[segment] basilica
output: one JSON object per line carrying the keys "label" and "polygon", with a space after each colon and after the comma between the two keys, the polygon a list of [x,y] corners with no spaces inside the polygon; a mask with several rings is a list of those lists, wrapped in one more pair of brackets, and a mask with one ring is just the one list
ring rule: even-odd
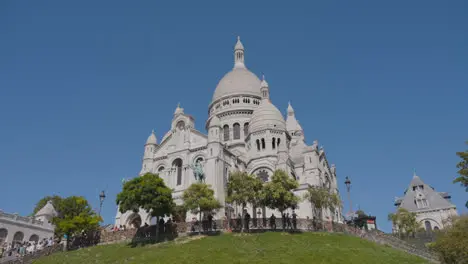
{"label": "basilica", "polygon": [[[195,168],[202,167],[205,182],[213,188],[216,197],[225,207],[218,212],[216,218],[220,219],[228,211],[237,214],[240,209],[225,202],[226,188],[230,172],[239,170],[255,175],[267,183],[275,170],[280,169],[285,171],[299,182],[299,187],[293,192],[302,198],[309,186],[321,186],[339,195],[335,164],[329,164],[324,149],[314,140],[312,145],[307,145],[302,127],[296,118],[296,114],[290,103],[287,107],[286,121],[280,110],[271,102],[269,85],[264,77],[260,79],[246,67],[244,46],[238,37],[234,50],[234,66],[219,82],[208,107],[209,115],[205,125],[206,132],[195,130],[195,119],[179,105],[175,110],[169,131],[159,141],[153,130],[145,143],[140,175],[149,172],[158,173],[169,187],[173,189],[173,198],[177,204],[181,204],[183,191],[198,180],[193,176]],[[136,226],[155,223],[146,211],[117,213],[115,225]],[[299,218],[312,217],[313,208],[309,201],[301,201],[295,211]],[[256,208],[248,207],[251,217],[268,217],[273,214],[280,218],[280,213],[266,208]],[[332,212],[328,209],[323,211],[324,220],[342,222],[341,208]],[[191,219],[192,215],[187,214],[187,220]]]}

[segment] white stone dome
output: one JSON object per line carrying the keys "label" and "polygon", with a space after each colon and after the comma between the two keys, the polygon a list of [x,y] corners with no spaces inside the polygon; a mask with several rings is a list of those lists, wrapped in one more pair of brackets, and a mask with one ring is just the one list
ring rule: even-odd
{"label": "white stone dome", "polygon": [[234,48],[234,68],[223,77],[219,82],[215,90],[212,100],[213,102],[223,97],[233,95],[251,95],[259,97],[261,96],[261,82],[259,78],[253,73],[246,68],[244,61],[244,47],[238,36],[237,42]]}
{"label": "white stone dome", "polygon": [[155,135],[154,130],[153,130],[148,138],[146,142],[146,144],[157,144],[157,140]]}
{"label": "white stone dome", "polygon": [[260,97],[261,95],[260,91],[261,83],[260,79],[246,68],[235,68],[226,74],[220,81],[217,86],[212,99],[213,102],[225,96],[234,95],[251,95]]}
{"label": "white stone dome", "polygon": [[271,103],[269,99],[263,99],[259,107],[254,110],[252,117],[249,124],[249,133],[253,133],[262,130],[267,129],[286,130],[286,126],[285,121],[280,111]]}

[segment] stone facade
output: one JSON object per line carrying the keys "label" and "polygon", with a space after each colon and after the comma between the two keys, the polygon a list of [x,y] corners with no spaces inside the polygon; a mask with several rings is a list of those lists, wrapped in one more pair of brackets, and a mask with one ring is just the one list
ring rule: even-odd
{"label": "stone facade", "polygon": [[[170,129],[159,142],[154,131],[150,134],[145,145],[140,175],[149,172],[159,174],[173,191],[173,196],[177,204],[182,204],[181,196],[184,190],[197,181],[194,176],[193,166],[199,162],[203,169],[206,183],[211,185],[218,200],[225,205],[226,187],[229,174],[237,170],[256,175],[267,183],[276,169],[282,169],[299,182],[300,186],[294,193],[300,197],[305,193],[308,187],[313,185],[325,187],[331,192],[339,194],[336,172],[336,167],[328,162],[324,148],[319,146],[317,140],[311,145],[307,145],[303,130],[296,118],[295,112],[290,103],[287,108],[286,121],[283,115],[270,100],[270,88],[264,77],[260,80],[255,74],[248,70],[245,64],[244,47],[239,38],[234,49],[234,67],[219,81],[208,109],[209,116],[205,124],[206,134],[195,129],[195,119],[178,105],[174,113]],[[115,224],[138,227],[145,224],[156,224],[146,211],[141,210],[137,213],[129,212],[116,214]],[[264,218],[275,214],[278,219],[279,212],[264,208],[247,207],[253,218],[260,217]],[[312,217],[313,208],[309,202],[303,200],[295,211],[300,218]],[[325,219],[342,222],[341,209],[332,212],[326,208],[322,214]],[[219,211],[215,218],[220,220],[224,215],[227,208],[233,208],[230,212],[237,215],[241,209],[226,204],[226,207]],[[194,215],[188,214],[187,220],[191,219]]]}
{"label": "stone facade", "polygon": [[[458,215],[455,205],[451,203],[449,194],[444,192],[436,192],[434,188],[424,183],[418,175],[414,174],[413,178],[403,197],[396,198],[395,202],[395,206],[406,209],[410,212],[416,213],[416,219],[426,231],[442,229],[451,224],[452,218]],[[397,232],[397,227],[393,225],[393,231]]]}
{"label": "stone facade", "polygon": [[28,241],[38,241],[47,238],[53,237],[55,228],[50,222],[52,218],[56,213],[51,203],[49,203],[33,217],[24,217],[17,214],[11,214],[0,211],[0,245],[4,242],[10,243]]}

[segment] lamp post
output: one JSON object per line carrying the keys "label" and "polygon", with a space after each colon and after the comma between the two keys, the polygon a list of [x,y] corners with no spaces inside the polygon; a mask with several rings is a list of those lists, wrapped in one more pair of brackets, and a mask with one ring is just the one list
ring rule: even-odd
{"label": "lamp post", "polygon": [[347,191],[349,203],[350,206],[349,211],[350,218],[353,213],[352,207],[352,203],[350,193],[351,182],[348,176],[346,176],[345,181],[346,182],[344,182],[347,188]]}
{"label": "lamp post", "polygon": [[106,192],[102,191],[101,192],[99,195],[100,203],[99,216],[101,216],[101,212],[103,203],[106,197],[105,193]]}

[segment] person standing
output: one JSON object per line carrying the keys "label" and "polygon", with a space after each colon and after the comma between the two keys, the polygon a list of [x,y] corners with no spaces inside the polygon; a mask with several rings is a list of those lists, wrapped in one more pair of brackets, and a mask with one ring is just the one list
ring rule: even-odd
{"label": "person standing", "polygon": [[245,221],[245,228],[247,231],[248,232],[249,232],[249,228],[250,218],[251,218],[249,213],[247,212],[246,211],[244,219]]}
{"label": "person standing", "polygon": [[270,227],[272,230],[276,230],[276,218],[272,212],[272,214],[270,218]]}
{"label": "person standing", "polygon": [[292,217],[292,221],[293,229],[296,230],[297,228],[297,215],[293,210]]}
{"label": "person standing", "polygon": [[213,228],[213,217],[211,213],[209,213],[207,219],[208,217],[208,231],[211,231]]}

